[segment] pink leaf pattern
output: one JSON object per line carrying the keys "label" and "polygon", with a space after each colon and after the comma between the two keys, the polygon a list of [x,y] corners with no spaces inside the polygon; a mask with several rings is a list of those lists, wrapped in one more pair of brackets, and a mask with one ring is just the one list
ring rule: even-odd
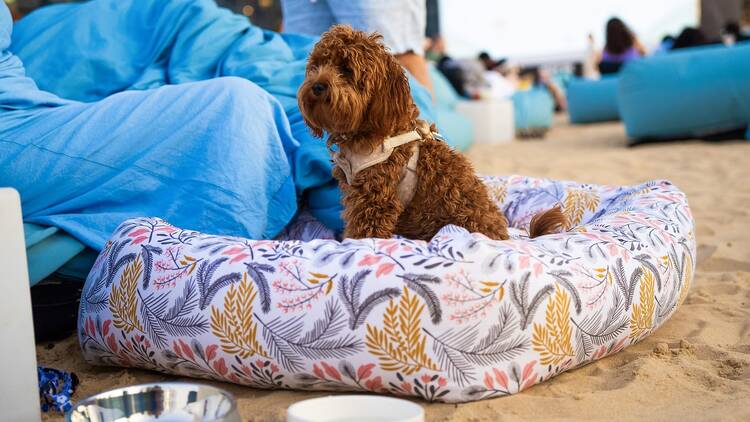
{"label": "pink leaf pattern", "polygon": [[376,365],[372,363],[368,364],[362,365],[358,368],[357,375],[360,379],[365,379],[370,377],[372,373],[373,369]]}
{"label": "pink leaf pattern", "polygon": [[367,266],[371,265],[376,264],[382,259],[382,256],[379,256],[370,254],[368,255],[367,255],[361,260],[356,264],[359,266]]}
{"label": "pink leaf pattern", "polygon": [[376,273],[376,277],[380,277],[384,275],[387,275],[391,273],[395,267],[395,264],[391,263],[386,263],[379,265],[377,270]]}
{"label": "pink leaf pattern", "polygon": [[504,390],[508,390],[508,378],[506,374],[502,371],[497,369],[498,368],[493,368],[493,372],[495,376],[495,379],[498,383]]}

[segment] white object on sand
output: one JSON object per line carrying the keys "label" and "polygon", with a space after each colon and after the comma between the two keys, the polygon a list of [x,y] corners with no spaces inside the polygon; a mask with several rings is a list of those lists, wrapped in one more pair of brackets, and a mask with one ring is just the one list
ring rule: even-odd
{"label": "white object on sand", "polygon": [[40,409],[36,362],[36,356],[29,282],[19,193],[12,189],[0,189],[0,283],[3,287],[3,293],[0,297],[0,337],[4,345],[0,349],[0,371],[4,380],[0,385],[0,408],[2,412],[0,419],[11,421],[40,421]]}
{"label": "white object on sand", "polygon": [[469,119],[472,123],[474,127],[474,142],[479,143],[506,143],[512,141],[515,136],[515,126],[513,102],[508,99],[504,100],[488,99],[487,100],[467,101],[461,101],[456,104],[455,111]]}
{"label": "white object on sand", "polygon": [[339,396],[329,396],[297,402],[289,407],[287,413],[287,422],[337,422],[341,421],[356,422],[424,422],[424,413],[422,407],[416,404],[406,400],[388,397],[369,395],[343,395]]}

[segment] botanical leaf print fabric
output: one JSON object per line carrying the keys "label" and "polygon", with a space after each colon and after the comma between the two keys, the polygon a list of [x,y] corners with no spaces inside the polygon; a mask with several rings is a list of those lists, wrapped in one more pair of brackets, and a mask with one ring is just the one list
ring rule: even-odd
{"label": "botanical leaf print fabric", "polygon": [[[694,223],[684,194],[667,181],[656,181],[633,187],[598,186],[513,176],[486,179],[491,194],[506,213],[516,234],[510,241],[495,241],[455,226],[444,227],[429,243],[399,238],[337,241],[306,215],[284,233],[302,240],[260,241],[204,234],[172,226],[156,217],[127,220],[113,234],[88,277],[82,297],[79,318],[79,336],[84,355],[90,363],[151,369],[173,374],[220,380],[261,388],[354,390],[420,397],[429,401],[463,402],[513,394],[570,369],[609,355],[644,338],[662,324],[684,299],[694,273],[695,253]],[[562,206],[570,224],[567,232],[530,240],[522,233],[532,216],[555,205]]]}

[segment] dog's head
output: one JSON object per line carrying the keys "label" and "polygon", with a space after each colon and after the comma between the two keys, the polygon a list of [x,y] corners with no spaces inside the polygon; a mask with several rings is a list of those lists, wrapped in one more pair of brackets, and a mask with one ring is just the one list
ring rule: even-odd
{"label": "dog's head", "polygon": [[407,77],[402,67],[381,43],[382,36],[356,31],[345,25],[336,25],[324,34],[314,48],[309,58],[306,70],[306,77],[298,93],[298,103],[304,119],[316,137],[322,137],[324,131],[334,135],[362,135],[370,137],[387,137],[416,119],[418,112],[412,100]]}

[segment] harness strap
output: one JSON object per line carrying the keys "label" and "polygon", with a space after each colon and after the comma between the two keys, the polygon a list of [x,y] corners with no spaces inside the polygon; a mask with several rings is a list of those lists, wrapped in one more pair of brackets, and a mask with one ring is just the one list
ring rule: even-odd
{"label": "harness strap", "polygon": [[393,137],[386,138],[383,143],[380,149],[367,154],[357,154],[353,153],[345,154],[341,151],[333,153],[333,159],[337,166],[341,168],[346,175],[347,183],[352,184],[357,173],[365,169],[385,161],[389,158],[395,148],[413,141],[421,140],[423,136],[416,130],[403,133]]}
{"label": "harness strap", "polygon": [[412,154],[409,160],[403,170],[401,178],[397,188],[397,193],[404,208],[406,208],[413,198],[416,192],[416,188],[418,180],[417,171],[417,166],[419,158],[420,148],[420,144],[415,144],[412,148]]}
{"label": "harness strap", "polygon": [[397,188],[399,199],[404,207],[408,206],[415,194],[418,180],[417,168],[420,152],[420,143],[426,138],[432,138],[436,135],[430,130],[430,126],[425,122],[420,122],[419,126],[414,130],[384,139],[381,148],[369,154],[356,154],[352,153],[346,154],[340,151],[333,153],[333,161],[345,174],[347,183],[352,185],[357,173],[365,169],[385,161],[390,157],[395,148],[414,141],[421,141],[412,146],[412,153],[407,163],[404,167]]}

